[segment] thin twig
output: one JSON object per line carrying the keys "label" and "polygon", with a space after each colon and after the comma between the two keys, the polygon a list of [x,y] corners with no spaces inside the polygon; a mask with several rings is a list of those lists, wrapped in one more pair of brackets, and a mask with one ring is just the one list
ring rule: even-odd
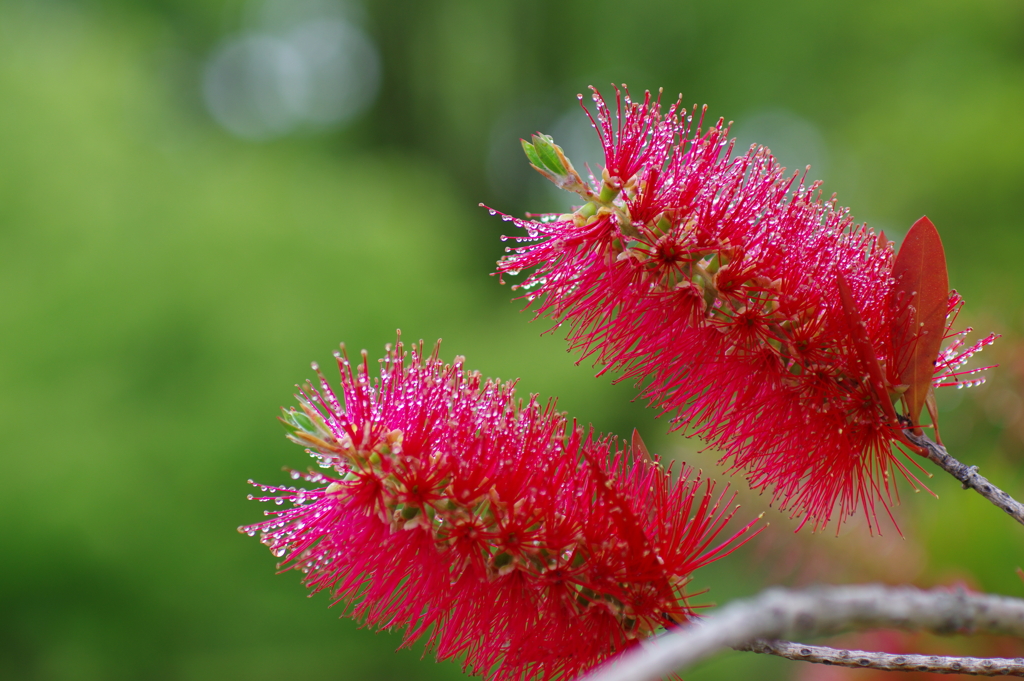
{"label": "thin twig", "polygon": [[1004,511],[1019,523],[1024,525],[1024,505],[996,486],[979,474],[977,466],[968,466],[960,462],[950,455],[943,446],[934,442],[925,435],[918,436],[908,429],[903,432],[912,443],[922,448],[927,452],[928,458],[961,482],[964,489],[973,489],[996,506]]}
{"label": "thin twig", "polygon": [[874,585],[863,586],[821,587],[805,590],[771,589],[752,599],[734,602],[696,624],[672,630],[613,660],[586,677],[587,681],[655,681],[675,671],[681,671],[723,650],[748,644],[758,639],[781,639],[833,634],[852,629],[883,628],[920,629],[942,634],[986,632],[1007,634],[1024,638],[1024,600],[1006,597],[945,590],[924,591],[907,587],[896,588]]}
{"label": "thin twig", "polygon": [[984,676],[998,676],[1003,675],[1024,676],[1024,658],[985,658],[923,655],[917,654],[898,654],[841,649],[784,641],[760,639],[735,648],[739,650],[774,655],[788,659],[839,666],[890,671],[915,671],[945,674],[958,674]]}

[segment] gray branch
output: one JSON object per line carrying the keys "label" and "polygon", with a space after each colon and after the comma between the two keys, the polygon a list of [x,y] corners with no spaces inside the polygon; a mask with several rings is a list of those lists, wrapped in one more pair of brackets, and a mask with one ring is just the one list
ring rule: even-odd
{"label": "gray branch", "polygon": [[908,429],[903,431],[910,441],[926,450],[929,459],[961,482],[964,489],[973,489],[996,506],[1004,511],[1018,522],[1024,525],[1024,505],[994,485],[984,477],[979,474],[977,466],[967,466],[948,454],[945,447],[934,442],[924,435],[918,436]]}
{"label": "gray branch", "polygon": [[985,632],[1007,634],[1024,638],[1024,600],[1006,597],[945,590],[922,591],[914,588],[868,585],[864,586],[821,587],[804,590],[771,589],[752,599],[734,602],[698,623],[672,630],[647,642],[604,665],[586,677],[586,681],[654,681],[704,660],[725,649],[746,646],[759,639],[783,639],[834,634],[853,629],[890,628],[926,630],[941,634]]}
{"label": "gray branch", "polygon": [[1001,675],[1024,676],[1024,658],[985,658],[923,655],[917,654],[897,654],[841,649],[776,640],[768,641],[760,639],[736,648],[737,650],[774,655],[787,659],[839,666],[890,671],[914,671],[944,674],[958,674],[984,676],[996,676]]}

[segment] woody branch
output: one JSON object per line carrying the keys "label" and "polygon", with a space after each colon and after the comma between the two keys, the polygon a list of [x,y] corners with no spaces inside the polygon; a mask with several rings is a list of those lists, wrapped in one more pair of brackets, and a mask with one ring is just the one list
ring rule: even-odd
{"label": "woody branch", "polygon": [[[753,649],[757,652],[773,652],[763,640],[797,638],[834,634],[848,630],[874,628],[891,628],[925,630],[941,634],[985,632],[1007,634],[1024,638],[1024,599],[938,590],[925,591],[906,587],[896,588],[873,585],[862,586],[820,587],[804,590],[771,589],[754,598],[730,604],[700,623],[674,630],[627,653],[588,676],[584,681],[655,681],[670,673],[688,668],[727,648]],[[981,662],[982,667],[987,661],[998,674],[1020,673],[1021,661],[992,658]],[[921,663],[930,671],[944,671],[942,658],[936,658],[936,664]],[[800,658],[819,662],[831,662],[809,653]],[[804,650],[811,647],[795,644]]]}
{"label": "woody branch", "polygon": [[1016,500],[1007,493],[994,485],[987,479],[978,473],[978,466],[967,466],[948,454],[944,446],[936,443],[926,436],[918,436],[908,429],[903,432],[911,442],[925,450],[929,459],[961,482],[964,489],[972,489],[1001,509],[1019,523],[1024,524],[1024,504]]}
{"label": "woody branch", "polygon": [[864,669],[875,669],[887,671],[914,671],[947,674],[986,676],[1007,675],[1024,676],[1024,658],[981,658],[957,656],[944,656],[913,654],[897,654],[868,651],[839,649],[826,646],[810,645],[786,641],[760,639],[735,649],[773,655],[793,660]]}

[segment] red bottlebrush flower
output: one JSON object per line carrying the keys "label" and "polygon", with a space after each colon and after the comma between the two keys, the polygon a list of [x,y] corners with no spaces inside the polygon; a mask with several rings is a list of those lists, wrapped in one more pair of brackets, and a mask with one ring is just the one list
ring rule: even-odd
{"label": "red bottlebrush flower", "polygon": [[567,422],[551,403],[542,408],[534,395],[526,405],[515,400],[514,384],[483,380],[478,373],[464,371],[460,357],[450,366],[413,345],[410,360],[399,343],[383,360],[379,380],[371,381],[366,355],[355,373],[344,355],[338,355],[342,381],[339,397],[320,374],[318,386],[307,384],[299,398],[301,409],[283,413],[292,440],[305,446],[327,472],[292,473],[319,486],[312,490],[259,486],[276,494],[260,500],[292,504],[291,508],[268,511],[269,520],[240,529],[252,536],[258,532],[285,569],[298,569],[313,592],[325,590],[350,607],[350,614],[380,628],[405,627],[405,645],[423,635],[440,659],[463,656],[464,667],[493,680],[572,678],[672,622],[684,622],[694,615],[685,588],[694,570],[727,555],[750,536],[751,523],[724,539],[719,538],[735,511],[725,494],[713,495],[714,485],[685,469],[677,479],[635,446],[633,456],[609,437],[596,437]]}
{"label": "red bottlebrush flower", "polygon": [[[934,331],[918,330],[924,301],[910,275],[926,278],[931,310],[939,283],[921,265],[927,259],[905,257],[895,278],[893,244],[864,226],[855,226],[848,210],[820,197],[819,183],[806,183],[806,174],[787,175],[767,150],[759,146],[734,159],[723,120],[703,131],[703,112],[686,112],[677,100],[665,113],[649,94],[639,103],[617,90],[614,113],[595,90],[597,119],[591,118],[604,146],[606,166],[600,177],[584,182],[549,137],[537,136],[523,145],[532,164],[586,201],[575,213],[512,222],[527,231],[497,264],[501,275],[533,270],[520,287],[538,313],[569,324],[570,347],[643,385],[643,396],[682,427],[724,451],[723,460],[746,472],[751,487],[772,490],[773,500],[818,528],[827,525],[838,507],[840,519],[863,509],[873,529],[877,502],[887,509],[894,492],[890,472],[894,469],[916,482],[892,444],[906,441],[901,428],[915,424],[932,384],[931,376],[918,376],[920,365],[952,377],[956,366],[994,339],[990,336],[961,354],[957,343],[935,360],[939,345],[929,339],[942,332],[942,318]],[[942,249],[930,221],[915,248]],[[944,260],[938,306],[946,306]],[[896,399],[908,406],[899,418],[890,403]]]}

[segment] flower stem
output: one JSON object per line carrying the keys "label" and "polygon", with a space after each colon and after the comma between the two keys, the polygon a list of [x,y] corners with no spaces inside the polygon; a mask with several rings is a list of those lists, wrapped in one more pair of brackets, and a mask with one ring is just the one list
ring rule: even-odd
{"label": "flower stem", "polygon": [[912,443],[924,449],[928,458],[962,483],[963,489],[973,489],[996,506],[1004,511],[1019,523],[1024,525],[1024,505],[994,485],[987,479],[978,473],[978,466],[967,466],[948,454],[944,446],[936,443],[924,435],[918,436],[908,429],[903,432]]}

